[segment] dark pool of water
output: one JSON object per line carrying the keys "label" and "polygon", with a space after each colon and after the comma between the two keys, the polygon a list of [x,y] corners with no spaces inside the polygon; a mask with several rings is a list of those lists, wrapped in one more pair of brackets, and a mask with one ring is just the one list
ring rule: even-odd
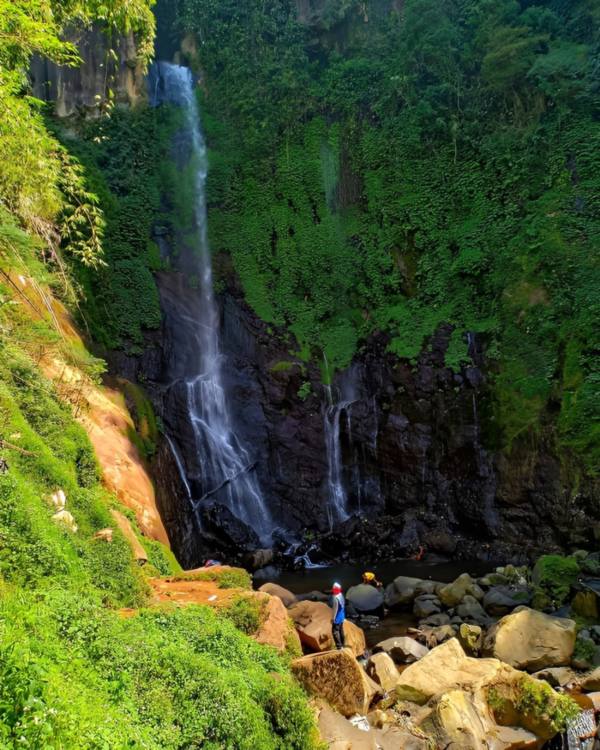
{"label": "dark pool of water", "polygon": [[[476,578],[492,571],[496,567],[488,563],[463,561],[451,562],[434,562],[407,560],[390,563],[351,565],[336,564],[325,568],[313,568],[296,571],[273,571],[265,578],[257,577],[254,584],[258,586],[267,581],[275,582],[296,594],[301,594],[316,590],[329,593],[333,581],[339,582],[345,591],[351,586],[361,582],[362,573],[367,570],[374,572],[379,580],[386,585],[399,575],[445,582],[450,582],[466,571]],[[387,638],[406,634],[407,628],[416,626],[416,620],[411,613],[390,613],[374,628],[364,629],[368,648]]]}
{"label": "dark pool of water", "polygon": [[333,582],[338,581],[345,590],[351,586],[361,582],[362,573],[367,570],[374,572],[377,578],[386,585],[399,575],[445,582],[451,582],[462,573],[467,572],[476,577],[484,575],[495,568],[488,563],[462,561],[436,562],[405,560],[400,562],[356,565],[337,564],[323,568],[313,568],[296,571],[277,571],[265,578],[256,580],[259,586],[268,580],[276,583],[299,595],[314,590],[329,591]]}

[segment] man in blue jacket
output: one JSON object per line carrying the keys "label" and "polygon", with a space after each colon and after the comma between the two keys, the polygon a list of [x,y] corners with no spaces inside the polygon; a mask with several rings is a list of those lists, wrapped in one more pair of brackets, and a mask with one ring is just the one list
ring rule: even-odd
{"label": "man in blue jacket", "polygon": [[345,645],[344,625],[345,617],[345,599],[343,594],[341,585],[337,582],[332,585],[332,607],[333,611],[332,624],[332,635],[337,649],[343,649]]}

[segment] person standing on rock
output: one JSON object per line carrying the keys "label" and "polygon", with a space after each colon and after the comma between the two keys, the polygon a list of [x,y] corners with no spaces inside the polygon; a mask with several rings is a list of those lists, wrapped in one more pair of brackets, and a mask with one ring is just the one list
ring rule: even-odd
{"label": "person standing on rock", "polygon": [[335,645],[338,650],[343,649],[345,645],[344,625],[345,619],[345,599],[343,594],[341,585],[335,581],[332,587],[332,607],[333,611],[332,622],[332,634]]}

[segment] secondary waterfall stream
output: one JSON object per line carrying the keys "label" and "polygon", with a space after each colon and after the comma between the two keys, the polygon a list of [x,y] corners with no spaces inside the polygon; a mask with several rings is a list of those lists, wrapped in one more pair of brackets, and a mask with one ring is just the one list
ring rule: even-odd
{"label": "secondary waterfall stream", "polygon": [[263,543],[268,543],[273,529],[272,519],[258,482],[253,459],[236,435],[234,428],[222,375],[225,358],[220,349],[219,314],[214,295],[211,256],[208,236],[206,194],[208,159],[192,74],[189,68],[159,61],[153,67],[151,86],[155,106],[166,102],[181,107],[184,114],[185,137],[189,140],[189,161],[193,174],[194,251],[197,261],[196,279],[198,303],[193,312],[194,319],[185,324],[190,326],[191,340],[185,344],[194,351],[187,369],[195,371],[169,387],[185,388],[188,421],[193,439],[196,463],[201,465],[201,476],[190,476],[189,467],[176,433],[167,436],[190,501],[196,513],[204,502],[215,501],[224,505],[240,520],[255,530]]}

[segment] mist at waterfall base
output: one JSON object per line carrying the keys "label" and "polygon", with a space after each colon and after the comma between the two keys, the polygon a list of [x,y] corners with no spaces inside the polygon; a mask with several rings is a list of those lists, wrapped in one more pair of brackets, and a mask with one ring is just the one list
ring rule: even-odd
{"label": "mist at waterfall base", "polygon": [[220,347],[219,314],[213,291],[212,266],[207,224],[206,187],[208,160],[192,73],[189,68],[165,62],[157,62],[152,67],[149,79],[150,92],[153,106],[168,104],[180,107],[185,117],[181,137],[185,137],[189,151],[189,164],[193,171],[194,209],[194,249],[198,305],[188,313],[193,319],[187,323],[192,338],[186,343],[185,364],[181,376],[167,386],[165,396],[168,400],[170,390],[184,390],[184,401],[187,405],[186,420],[192,436],[195,456],[190,458],[182,449],[177,434],[169,433],[167,425],[167,437],[190,504],[197,519],[202,505],[217,502],[225,506],[234,516],[256,532],[258,540],[263,545],[270,544],[274,526],[270,512],[256,476],[254,458],[236,435],[222,375],[226,363]]}

